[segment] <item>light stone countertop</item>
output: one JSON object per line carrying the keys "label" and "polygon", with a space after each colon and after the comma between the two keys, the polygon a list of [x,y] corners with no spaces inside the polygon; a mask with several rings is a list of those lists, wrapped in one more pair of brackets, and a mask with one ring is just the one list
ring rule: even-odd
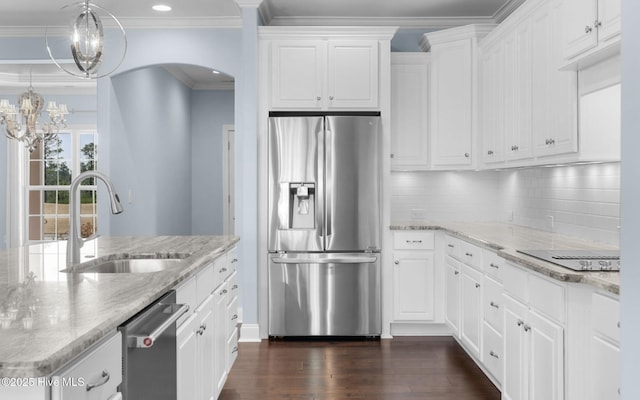
{"label": "light stone countertop", "polygon": [[536,249],[558,249],[619,250],[616,246],[585,240],[578,238],[510,224],[493,222],[461,222],[423,223],[411,221],[394,223],[390,226],[390,230],[442,230],[453,236],[458,237],[471,243],[493,250],[500,256],[513,263],[560,281],[588,284],[615,294],[619,294],[620,288],[620,272],[583,272],[575,271],[519,253],[517,250]]}
{"label": "light stone countertop", "polygon": [[[123,256],[153,254],[160,258],[179,253],[191,255],[167,270],[149,273],[95,273],[73,274],[58,272],[65,268],[66,242],[55,242],[0,251],[0,322],[8,322],[8,313],[17,298],[20,303],[17,319],[11,322],[10,326],[0,326],[0,377],[46,377],[106,335],[115,332],[117,327],[184,280],[194,275],[199,269],[230,249],[240,240],[234,236],[160,236],[156,237],[103,237],[87,242],[80,252],[83,262],[109,256]],[[31,273],[35,274],[35,279],[31,285],[25,285]],[[32,326],[22,320],[33,313]]]}

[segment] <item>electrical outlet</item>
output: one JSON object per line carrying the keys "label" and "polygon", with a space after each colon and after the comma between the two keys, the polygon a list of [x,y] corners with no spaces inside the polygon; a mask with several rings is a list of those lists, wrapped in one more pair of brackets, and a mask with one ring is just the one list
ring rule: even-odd
{"label": "electrical outlet", "polygon": [[414,220],[422,220],[426,218],[426,213],[424,209],[412,209],[411,212],[411,219]]}

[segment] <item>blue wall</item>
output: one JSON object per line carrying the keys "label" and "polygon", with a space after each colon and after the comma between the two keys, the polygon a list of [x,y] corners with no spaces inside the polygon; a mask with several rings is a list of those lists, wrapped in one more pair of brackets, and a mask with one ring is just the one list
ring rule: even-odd
{"label": "blue wall", "polygon": [[222,234],[224,226],[223,217],[223,200],[222,196],[223,186],[223,137],[222,133],[223,125],[234,125],[234,100],[235,94],[233,90],[202,91],[198,90],[191,93],[191,128],[192,152],[191,156],[192,170],[192,219],[191,226],[193,234]]}
{"label": "blue wall", "polygon": [[111,112],[119,117],[109,132],[111,142],[109,157],[111,162],[109,174],[124,201],[125,213],[111,218],[111,235],[163,235],[191,233],[191,149],[190,90],[161,67],[149,67],[121,74],[112,79],[114,98],[117,107]]}

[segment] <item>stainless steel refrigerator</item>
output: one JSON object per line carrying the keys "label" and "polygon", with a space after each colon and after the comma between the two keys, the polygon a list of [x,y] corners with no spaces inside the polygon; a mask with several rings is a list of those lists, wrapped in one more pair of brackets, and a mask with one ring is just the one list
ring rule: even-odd
{"label": "stainless steel refrigerator", "polygon": [[380,129],[380,116],[376,113],[352,115],[315,115],[284,114],[272,113],[269,120],[268,237],[269,262],[268,266],[269,336],[379,336],[381,332],[380,277]]}

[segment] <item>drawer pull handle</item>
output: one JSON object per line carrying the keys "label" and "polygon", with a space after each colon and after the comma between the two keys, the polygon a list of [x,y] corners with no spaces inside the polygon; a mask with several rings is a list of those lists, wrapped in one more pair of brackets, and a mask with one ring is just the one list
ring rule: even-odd
{"label": "drawer pull handle", "polygon": [[476,283],[475,286],[476,288],[480,288],[480,284],[478,283]]}
{"label": "drawer pull handle", "polygon": [[522,326],[524,323],[524,321],[519,319],[518,321],[517,319],[517,326]]}
{"label": "drawer pull handle", "polygon": [[617,322],[617,327],[620,328],[620,321]]}
{"label": "drawer pull handle", "polygon": [[238,285],[236,284],[232,286],[231,290],[236,290],[238,287]]}
{"label": "drawer pull handle", "polygon": [[490,351],[489,355],[497,359],[499,359],[499,357],[494,351]]}
{"label": "drawer pull handle", "polygon": [[500,308],[499,305],[492,301],[490,302],[490,306],[495,308],[498,309]]}
{"label": "drawer pull handle", "polygon": [[490,267],[497,269],[501,268],[500,267],[499,265],[492,263],[490,263]]}
{"label": "drawer pull handle", "polygon": [[236,314],[234,314],[231,319],[232,321],[237,319],[238,317],[238,315]]}
{"label": "drawer pull handle", "polygon": [[406,242],[410,244],[411,243],[422,243],[422,240],[406,240]]}
{"label": "drawer pull handle", "polygon": [[459,271],[454,271],[454,274],[457,275],[459,274]]}
{"label": "drawer pull handle", "polygon": [[219,273],[223,273],[227,271],[227,269],[228,268],[224,267],[220,269]]}
{"label": "drawer pull handle", "polygon": [[231,352],[232,353],[238,352],[238,347],[234,347]]}
{"label": "drawer pull handle", "polygon": [[108,371],[107,370],[103,370],[101,375],[102,379],[100,382],[96,383],[90,383],[86,385],[86,392],[90,391],[95,388],[99,387],[107,383],[110,379],[110,375]]}
{"label": "drawer pull handle", "polygon": [[228,292],[226,291],[228,290],[224,289],[219,293],[221,296],[226,294]]}
{"label": "drawer pull handle", "polygon": [[467,253],[469,252],[465,253],[465,255],[469,257],[473,257],[473,254],[471,253]]}
{"label": "drawer pull handle", "polygon": [[455,245],[451,244],[446,245],[450,248],[454,248],[454,246]]}
{"label": "drawer pull handle", "polygon": [[400,261],[399,260],[395,260],[394,263],[395,265],[399,265]]}
{"label": "drawer pull handle", "polygon": [[231,263],[235,263],[239,261],[237,260],[239,259],[235,258],[231,260]]}
{"label": "drawer pull handle", "polygon": [[523,327],[525,332],[527,332],[531,330],[531,327],[529,325],[525,324],[524,325]]}

